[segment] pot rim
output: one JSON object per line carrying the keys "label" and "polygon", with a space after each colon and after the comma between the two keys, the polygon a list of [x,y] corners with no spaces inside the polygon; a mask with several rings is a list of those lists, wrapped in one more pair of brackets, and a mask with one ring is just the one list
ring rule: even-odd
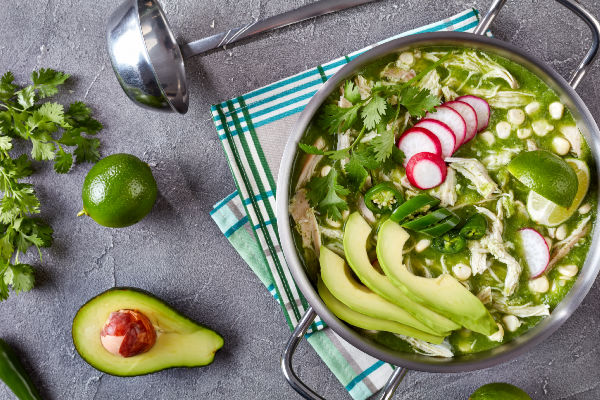
{"label": "pot rim", "polygon": [[367,64],[390,54],[418,47],[444,45],[453,45],[485,50],[503,56],[524,66],[537,75],[558,94],[561,100],[572,113],[591,150],[595,165],[596,177],[600,177],[600,132],[591,114],[579,96],[563,77],[536,57],[529,55],[514,45],[494,38],[462,32],[433,32],[398,38],[372,48],[351,61],[334,74],[316,93],[303,110],[286,144],[278,174],[276,204],[279,237],[284,255],[297,286],[318,315],[339,335],[350,344],[378,359],[401,367],[428,372],[459,372],[487,368],[510,360],[526,352],[555,332],[579,306],[592,286],[600,270],[600,249],[593,245],[598,243],[600,232],[593,226],[592,242],[583,267],[574,285],[550,315],[527,332],[511,341],[493,349],[478,353],[446,359],[399,352],[377,343],[355,331],[334,315],[324,304],[306,274],[297,252],[292,235],[292,225],[288,211],[291,175],[298,152],[298,145],[314,115],[325,100],[345,79]]}

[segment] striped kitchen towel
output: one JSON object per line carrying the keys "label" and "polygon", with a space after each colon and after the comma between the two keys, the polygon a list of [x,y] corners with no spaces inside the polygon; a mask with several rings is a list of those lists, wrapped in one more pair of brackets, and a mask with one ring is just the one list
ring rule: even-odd
{"label": "striped kitchen towel", "polygon": [[[309,306],[294,282],[284,258],[277,233],[277,222],[275,216],[275,182],[285,143],[301,111],[323,83],[348,62],[374,46],[373,45],[327,63],[211,107],[213,119],[235,181],[237,190],[214,206],[211,215],[227,238],[280,304],[289,326],[292,330]],[[349,392],[354,399],[366,399],[382,388],[394,367],[375,359],[351,346],[325,326],[322,321],[316,320],[307,336],[309,342]],[[397,35],[376,44],[377,45],[402,36],[432,31],[472,31],[478,23],[477,10],[469,9],[447,19]]]}

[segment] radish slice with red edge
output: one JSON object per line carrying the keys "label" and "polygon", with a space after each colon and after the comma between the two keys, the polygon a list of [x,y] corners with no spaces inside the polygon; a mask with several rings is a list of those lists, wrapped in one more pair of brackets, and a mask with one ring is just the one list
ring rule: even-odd
{"label": "radish slice with red edge", "polygon": [[478,120],[477,115],[473,107],[466,102],[458,101],[452,101],[444,103],[444,106],[448,106],[458,112],[463,118],[465,122],[466,126],[466,134],[464,142],[465,143],[471,140],[476,134],[478,130]]}
{"label": "radish slice with red edge", "polygon": [[425,118],[438,120],[444,123],[452,130],[454,134],[456,139],[456,143],[454,151],[456,151],[464,142],[466,135],[466,124],[464,120],[460,114],[452,108],[442,105],[437,107],[435,112],[426,114]]}
{"label": "radish slice with red edge", "polygon": [[403,153],[405,157],[403,163],[405,167],[411,157],[415,154],[422,152],[429,152],[441,156],[442,152],[442,149],[440,141],[433,133],[426,129],[419,127],[414,127],[405,131],[399,139],[397,145],[397,146]]}
{"label": "radish slice with red edge", "polygon": [[461,101],[466,103],[470,105],[476,111],[478,123],[477,126],[478,133],[488,127],[491,111],[490,107],[487,101],[479,97],[470,95],[457,97],[456,101]]}
{"label": "radish slice with red edge", "polygon": [[548,245],[544,237],[537,231],[531,228],[523,228],[518,231],[520,236],[526,262],[528,266],[530,274],[530,278],[533,279],[540,276],[545,272],[550,260],[550,253]]}
{"label": "radish slice with red edge", "polygon": [[450,157],[453,153],[456,146],[456,139],[451,129],[444,123],[440,121],[432,119],[423,119],[414,125],[414,127],[420,127],[426,129],[435,135],[439,140],[441,145],[443,158]]}
{"label": "radish slice with red edge", "polygon": [[430,189],[438,186],[443,183],[446,178],[447,172],[446,164],[440,155],[427,152],[423,152],[415,154],[411,157],[406,167],[407,178],[412,185],[422,190]]}

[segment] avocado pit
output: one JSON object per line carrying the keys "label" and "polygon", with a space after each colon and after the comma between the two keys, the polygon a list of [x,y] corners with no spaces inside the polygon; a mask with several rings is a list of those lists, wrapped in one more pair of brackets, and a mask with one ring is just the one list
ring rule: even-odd
{"label": "avocado pit", "polygon": [[123,357],[131,357],[149,351],[154,345],[156,341],[156,332],[150,320],[142,313],[136,310],[124,309],[115,312],[111,312],[103,327],[100,336],[101,342],[104,348],[109,352],[115,355]]}

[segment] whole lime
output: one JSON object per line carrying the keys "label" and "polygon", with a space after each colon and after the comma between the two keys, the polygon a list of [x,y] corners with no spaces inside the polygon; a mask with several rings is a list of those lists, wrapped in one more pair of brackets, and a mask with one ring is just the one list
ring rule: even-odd
{"label": "whole lime", "polygon": [[82,191],[83,209],[81,213],[89,216],[101,225],[109,227],[125,227],[135,224],[147,215],[154,205],[158,191],[156,182],[148,165],[133,155],[120,153],[111,155],[104,158],[91,168],[85,179]]}
{"label": "whole lime", "polygon": [[491,383],[480,387],[470,396],[469,400],[531,400],[531,397],[521,389],[513,385],[506,383]]}

